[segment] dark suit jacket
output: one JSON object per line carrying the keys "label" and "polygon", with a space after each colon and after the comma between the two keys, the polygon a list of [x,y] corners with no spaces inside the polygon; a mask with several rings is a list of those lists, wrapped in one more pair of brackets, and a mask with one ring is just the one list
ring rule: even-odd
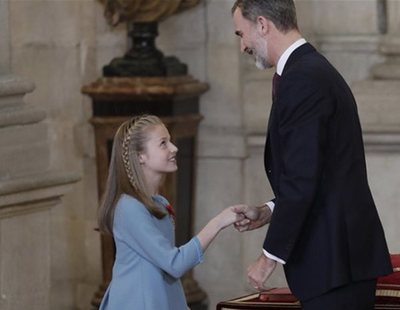
{"label": "dark suit jacket", "polygon": [[292,292],[301,300],[306,300],[324,293],[335,287],[354,281],[373,278],[392,272],[388,250],[382,226],[368,185],[362,135],[356,104],[350,89],[342,77],[328,61],[307,43],[295,50],[289,58],[282,73],[271,110],[265,153],[265,167],[270,183],[275,195],[275,207],[264,245],[264,249],[288,262],[284,267],[287,280]]}

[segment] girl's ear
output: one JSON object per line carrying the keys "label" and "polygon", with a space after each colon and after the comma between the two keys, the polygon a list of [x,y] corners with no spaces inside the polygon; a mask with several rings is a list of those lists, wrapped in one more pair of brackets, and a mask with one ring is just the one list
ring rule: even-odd
{"label": "girl's ear", "polygon": [[143,165],[145,164],[147,160],[147,156],[146,153],[141,153],[138,155],[139,163],[139,164]]}
{"label": "girl's ear", "polygon": [[139,162],[140,164],[144,164],[145,162],[145,155],[142,153],[141,152],[138,156]]}

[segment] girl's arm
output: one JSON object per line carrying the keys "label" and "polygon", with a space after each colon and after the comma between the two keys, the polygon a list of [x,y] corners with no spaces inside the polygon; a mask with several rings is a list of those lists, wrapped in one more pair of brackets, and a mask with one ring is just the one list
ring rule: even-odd
{"label": "girl's arm", "polygon": [[204,228],[198,233],[197,237],[199,240],[202,248],[204,252],[220,231],[230,225],[236,222],[244,219],[244,216],[235,212],[235,207],[228,207],[208,222]]}
{"label": "girl's arm", "polygon": [[186,272],[198,264],[203,261],[203,252],[219,231],[241,217],[235,213],[229,208],[223,211],[209,222],[199,234],[202,241],[196,236],[180,247],[176,247],[174,244],[159,227],[159,220],[153,217],[141,203],[135,199],[127,195],[123,195],[118,204],[114,218],[114,239],[120,244],[121,258],[128,255],[128,247],[132,252],[133,256],[135,252],[140,256],[163,270],[174,278],[179,278]]}

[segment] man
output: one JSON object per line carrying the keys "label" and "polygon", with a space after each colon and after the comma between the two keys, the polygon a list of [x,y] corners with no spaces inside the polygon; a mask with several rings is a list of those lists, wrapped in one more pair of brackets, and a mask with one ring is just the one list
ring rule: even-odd
{"label": "man", "polygon": [[237,0],[232,9],[236,35],[240,38],[241,51],[254,56],[257,67],[263,69],[275,67],[276,71],[273,84],[273,103],[270,114],[265,151],[265,169],[275,196],[273,200],[260,207],[244,207],[243,211],[248,219],[236,224],[237,229],[241,231],[254,229],[270,223],[269,229],[263,245],[263,253],[248,271],[249,281],[256,289],[263,290],[265,282],[274,270],[277,262],[284,264],[285,275],[290,288],[306,310],[373,309],[376,283],[376,277],[392,272],[388,250],[383,231],[367,180],[365,158],[360,124],[355,101],[347,84],[333,66],[308,43],[304,39],[298,29],[294,0]]}

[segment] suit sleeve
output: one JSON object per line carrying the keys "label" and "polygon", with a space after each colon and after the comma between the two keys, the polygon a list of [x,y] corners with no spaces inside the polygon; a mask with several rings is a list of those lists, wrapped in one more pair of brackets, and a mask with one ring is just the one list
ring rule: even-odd
{"label": "suit sleeve", "polygon": [[114,220],[114,237],[122,240],[134,251],[147,260],[175,278],[179,278],[186,272],[203,261],[203,251],[197,237],[193,237],[190,241],[180,247],[176,247],[173,242],[166,237],[157,225],[158,220],[150,214],[143,204],[131,197],[126,196],[118,202]]}
{"label": "suit sleeve", "polygon": [[279,158],[281,169],[278,178],[277,196],[275,200],[275,206],[270,226],[264,244],[265,250],[287,262],[298,239],[306,220],[315,197],[320,180],[322,167],[327,150],[328,124],[334,110],[334,105],[328,90],[323,88],[318,80],[298,75],[290,75],[281,81],[280,93],[276,105],[275,117],[277,132],[272,133],[278,137],[276,141],[280,144],[272,147],[279,147],[282,158]]}

